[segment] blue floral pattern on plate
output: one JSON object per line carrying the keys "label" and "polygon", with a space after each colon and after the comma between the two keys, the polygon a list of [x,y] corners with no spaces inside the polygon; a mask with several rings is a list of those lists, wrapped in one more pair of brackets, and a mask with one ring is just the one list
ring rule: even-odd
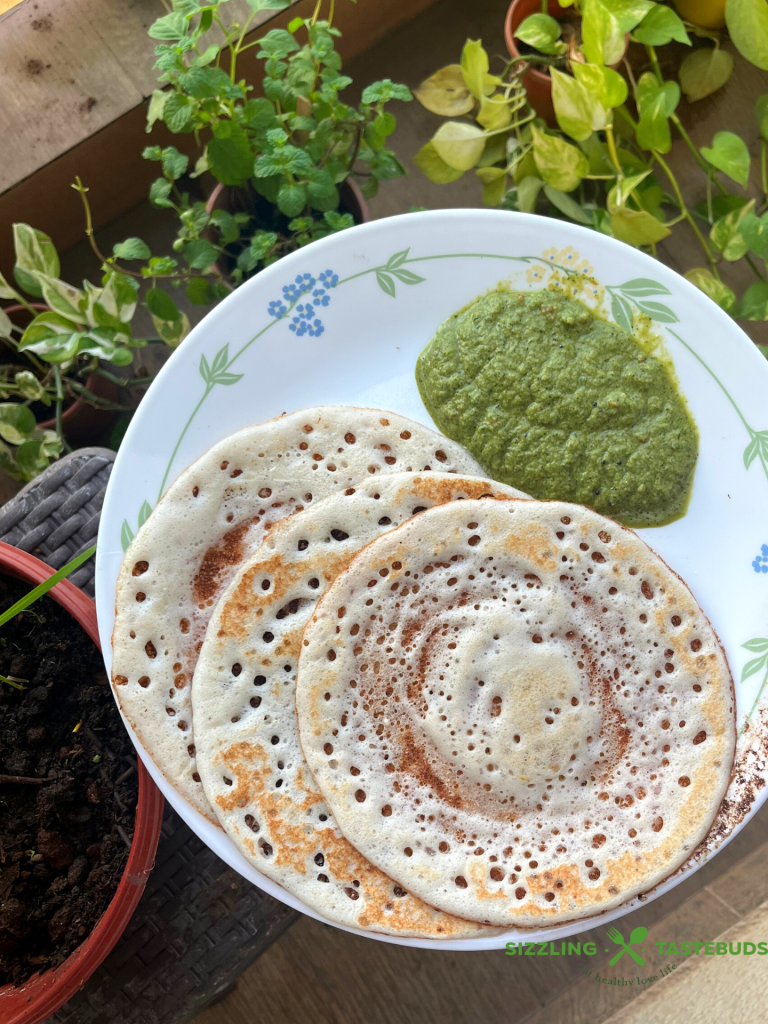
{"label": "blue floral pattern on plate", "polygon": [[[282,286],[283,298],[271,301],[268,306],[268,315],[275,320],[283,319],[293,312],[288,328],[299,337],[307,334],[312,337],[318,337],[324,332],[325,328],[320,318],[316,315],[321,307],[327,307],[330,302],[329,290],[335,288],[340,280],[338,276],[332,269],[326,269],[316,278],[307,273],[297,275],[292,283]],[[310,293],[312,301],[298,301]]]}
{"label": "blue floral pattern on plate", "polygon": [[757,556],[752,562],[752,567],[756,573],[768,573],[768,544],[763,544],[761,547],[761,554]]}

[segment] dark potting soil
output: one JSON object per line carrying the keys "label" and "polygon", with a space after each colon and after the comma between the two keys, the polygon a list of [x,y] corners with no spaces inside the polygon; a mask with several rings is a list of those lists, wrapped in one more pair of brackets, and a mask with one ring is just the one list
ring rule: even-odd
{"label": "dark potting soil", "polygon": [[[47,596],[0,628],[0,674],[26,680],[21,691],[0,680],[0,984],[19,984],[33,974],[59,965],[90,934],[113,897],[125,866],[134,825],[138,786],[135,752],[115,706],[100,652],[76,621]],[[0,614],[30,590],[28,584],[0,574]]]}

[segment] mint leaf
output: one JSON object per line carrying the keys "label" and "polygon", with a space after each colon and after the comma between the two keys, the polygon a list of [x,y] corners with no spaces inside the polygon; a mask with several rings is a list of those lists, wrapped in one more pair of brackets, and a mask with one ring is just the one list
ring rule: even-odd
{"label": "mint leaf", "polygon": [[179,152],[174,146],[169,146],[162,150],[161,158],[163,171],[166,177],[175,181],[183,175],[187,169],[189,161],[189,157]]}
{"label": "mint leaf", "polygon": [[190,101],[184,96],[177,93],[169,95],[163,107],[163,120],[171,132],[176,134],[193,131],[193,119]]}
{"label": "mint leaf", "polygon": [[147,292],[146,299],[146,304],[151,313],[162,320],[173,321],[180,319],[180,312],[171,298],[162,288],[154,287]]}
{"label": "mint leaf", "polygon": [[299,45],[295,39],[290,33],[283,29],[272,29],[260,42],[261,48],[256,55],[260,58],[267,58],[280,59],[285,57],[299,49]]}
{"label": "mint leaf", "polygon": [[179,76],[178,83],[188,95],[198,99],[205,99],[213,97],[224,90],[232,83],[229,77],[221,68],[203,67],[192,67]]}
{"label": "mint leaf", "polygon": [[162,208],[171,208],[173,205],[169,198],[171,190],[171,184],[166,178],[158,178],[151,184],[149,195],[149,200],[154,206]]}
{"label": "mint leaf", "polygon": [[306,204],[306,191],[303,186],[292,184],[284,184],[280,189],[277,196],[277,205],[281,212],[290,217],[295,217],[299,215]]}
{"label": "mint leaf", "polygon": [[373,83],[364,89],[362,95],[362,102],[365,103],[385,102],[391,99],[405,101],[409,101],[413,99],[412,93],[408,87],[404,85],[394,83],[389,79],[385,79]]}
{"label": "mint leaf", "polygon": [[253,167],[253,155],[245,132],[239,125],[230,121],[221,121],[214,127],[214,137],[208,144],[207,150],[208,168],[217,180],[226,185],[240,185],[251,175]]}
{"label": "mint leaf", "polygon": [[218,256],[218,252],[210,242],[204,239],[196,239],[185,244],[183,252],[186,260],[193,269],[198,269],[203,270],[214,264]]}
{"label": "mint leaf", "polygon": [[184,14],[177,12],[158,18],[148,29],[148,34],[152,39],[171,41],[179,40],[186,35],[188,24]]}

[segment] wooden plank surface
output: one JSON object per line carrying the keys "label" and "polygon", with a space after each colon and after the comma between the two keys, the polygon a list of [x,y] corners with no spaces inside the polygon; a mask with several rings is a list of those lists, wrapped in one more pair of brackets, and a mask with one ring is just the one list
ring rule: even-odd
{"label": "wooden plank surface", "polygon": [[[32,0],[11,13],[4,22],[0,40],[0,90],[4,98],[0,108],[0,131],[5,142],[0,152],[0,194],[140,104],[156,87],[156,73],[153,69],[155,41],[148,37],[147,29],[156,18],[167,12],[162,0]],[[230,0],[226,10],[230,17],[242,19],[250,14],[245,0]],[[254,19],[254,28],[271,18],[271,12],[264,12]]]}
{"label": "wooden plank surface", "polygon": [[24,0],[0,0],[0,19],[4,17],[10,10],[24,2]]}
{"label": "wooden plank surface", "polygon": [[[743,1024],[764,1019],[765,985],[765,966],[758,956],[753,955],[693,957],[685,961],[669,984],[651,988],[623,1010],[609,1018],[604,1024],[671,1024],[683,1021],[687,1024]],[[754,945],[764,941],[768,930],[768,901],[754,910],[748,917],[718,936],[717,941],[742,950],[744,941]]]}
{"label": "wooden plank surface", "polygon": [[[635,966],[609,967],[612,952],[603,927],[580,936],[582,941],[596,940],[597,955],[590,957],[510,957],[500,950],[458,953],[405,948],[356,937],[304,917],[245,973],[233,993],[195,1019],[196,1024],[284,1024],[452,1024],[599,1024],[637,996],[638,988],[598,984],[594,975],[634,977]],[[677,889],[616,923],[624,936],[640,924],[649,929],[644,944],[645,976],[656,975],[669,959],[660,955],[655,942],[710,941],[747,916],[759,899],[758,885],[751,903],[741,901],[751,882],[759,879],[768,861],[768,807],[739,835],[738,858],[725,857],[730,848]],[[724,901],[720,893],[733,895],[735,907]],[[715,884],[703,886],[702,881],[716,873]],[[580,968],[593,970],[587,978]]]}
{"label": "wooden plank surface", "polygon": [[[116,217],[145,199],[157,166],[142,159],[141,152],[148,142],[174,146],[189,153],[195,145],[193,135],[171,135],[162,124],[156,124],[150,136],[145,135],[146,98],[155,86],[153,41],[148,39],[145,28],[162,9],[161,0],[32,0],[10,15],[0,34],[0,95],[18,94],[11,110],[0,105],[0,126],[5,144],[0,148],[0,272],[9,275],[12,269],[11,223],[28,222],[49,233],[60,250],[68,249],[82,237],[83,222],[80,198],[69,188],[76,174],[89,186],[96,227]],[[343,33],[337,47],[345,62],[366,51],[391,30],[414,17],[435,0],[362,0],[358,3],[338,2],[334,21]],[[121,36],[130,58],[113,55],[108,32],[91,28],[89,21],[121,22],[120,11],[126,11]],[[316,0],[296,0],[290,9],[269,20],[269,27],[283,27],[293,16],[311,16]],[[250,82],[258,83],[261,65],[252,49],[242,56],[242,73]],[[30,59],[44,66],[39,75],[33,75],[35,104],[26,96],[24,68]],[[50,29],[33,30],[33,21],[50,17]],[[232,0],[229,9],[234,11],[236,2],[245,8],[245,0]],[[79,60],[83,67],[73,75],[72,68]],[[74,28],[84,33],[81,46]]]}

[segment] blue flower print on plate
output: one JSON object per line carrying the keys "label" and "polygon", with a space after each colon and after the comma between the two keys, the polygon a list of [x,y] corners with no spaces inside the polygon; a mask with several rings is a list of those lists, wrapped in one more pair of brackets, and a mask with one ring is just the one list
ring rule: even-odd
{"label": "blue flower print on plate", "polygon": [[764,573],[768,574],[768,544],[763,544],[761,547],[761,554],[757,556],[752,563],[752,567],[756,573]]}
{"label": "blue flower print on plate", "polygon": [[283,296],[286,301],[295,302],[305,293],[312,290],[316,283],[316,279],[311,274],[305,273],[296,276],[295,281],[288,285],[282,287]]}
{"label": "blue flower print on plate", "polygon": [[[312,337],[319,337],[325,330],[323,323],[316,315],[320,307],[327,307],[331,301],[327,290],[336,287],[339,281],[339,276],[329,269],[322,272],[317,279],[308,273],[297,275],[293,283],[282,286],[283,300],[274,300],[268,304],[268,314],[275,319],[281,319],[294,312],[288,327],[298,337],[308,334]],[[312,302],[298,302],[308,292],[312,292]]]}

